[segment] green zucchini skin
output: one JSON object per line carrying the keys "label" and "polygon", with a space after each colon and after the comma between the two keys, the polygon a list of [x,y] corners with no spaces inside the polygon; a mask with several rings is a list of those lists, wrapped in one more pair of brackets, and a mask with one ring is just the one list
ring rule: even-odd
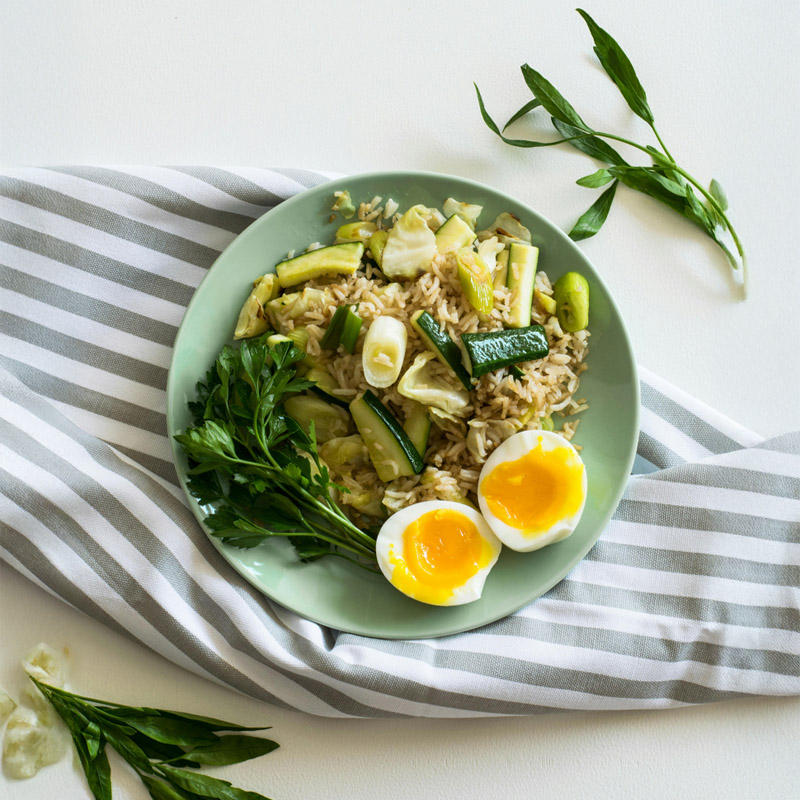
{"label": "green zucchini skin", "polygon": [[368,390],[350,403],[350,411],[358,431],[367,447],[372,462],[381,481],[387,482],[398,477],[409,476],[421,473],[424,469],[423,459],[406,433],[394,417],[373,392]]}
{"label": "green zucchini skin", "polygon": [[462,351],[446,332],[442,330],[432,315],[426,311],[416,311],[411,319],[412,326],[418,332],[428,347],[436,354],[438,359],[452,370],[467,390],[471,390],[474,388],[469,374],[462,363]]}
{"label": "green zucchini skin", "polygon": [[347,242],[317,249],[278,263],[275,268],[280,286],[286,288],[321,276],[345,274],[351,274],[358,269],[364,250],[364,246],[362,242]]}
{"label": "green zucchini skin", "polygon": [[417,404],[404,422],[403,428],[419,454],[424,458],[428,443],[431,426],[431,420],[429,411],[427,407],[421,404]]}
{"label": "green zucchini skin", "polygon": [[461,338],[466,350],[472,369],[472,377],[479,377],[502,367],[521,362],[543,358],[549,354],[549,346],[545,329],[540,325],[533,325],[523,328],[513,328],[474,334],[464,333]]}

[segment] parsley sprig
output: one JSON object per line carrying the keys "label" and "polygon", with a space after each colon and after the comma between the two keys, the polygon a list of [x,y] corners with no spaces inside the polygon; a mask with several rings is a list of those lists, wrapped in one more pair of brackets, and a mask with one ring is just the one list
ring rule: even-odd
{"label": "parsley sprig", "polygon": [[285,412],[284,401],[290,396],[313,387],[314,383],[303,378],[297,369],[306,354],[288,341],[269,346],[266,335],[245,341],[237,348],[226,344],[204,381],[197,383],[198,399],[188,404],[195,418],[195,425],[176,437],[190,461],[188,488],[202,505],[213,508],[205,521],[213,536],[236,547],[251,548],[272,537],[288,537],[304,562],[328,555],[335,555],[368,567],[375,565],[375,536],[357,527],[332,498],[334,490],[347,491],[332,481],[327,468],[319,458],[313,423],[308,434]]}
{"label": "parsley sprig", "polygon": [[[597,188],[611,184],[578,220],[568,235],[576,241],[595,235],[605,222],[619,183],[654,198],[697,226],[714,241],[724,254],[735,275],[740,276],[743,298],[746,294],[747,261],[743,245],[727,214],[728,202],[720,183],[713,179],[707,188],[677,163],[660,136],[644,90],[629,59],[615,39],[595,22],[587,12],[577,9],[589,28],[594,42],[594,51],[605,71],[616,85],[633,112],[648,124],[659,146],[643,145],[621,136],[594,129],[584,121],[574,108],[546,78],[526,63],[521,68],[524,80],[533,97],[512,116],[501,131],[487,111],[479,89],[475,86],[481,114],[486,125],[507,144],[520,148],[543,147],[566,143],[606,165],[596,172],[577,181],[582,187]],[[562,138],[554,141],[539,141],[506,137],[503,132],[513,122],[540,107],[550,115],[552,125]],[[632,165],[605,140],[617,141],[645,153],[652,163],[647,166]],[[725,243],[728,236],[734,250]]]}
{"label": "parsley sprig", "polygon": [[203,800],[208,797],[223,800],[269,800],[261,794],[237,788],[227,781],[187,769],[235,764],[267,754],[280,746],[267,738],[241,735],[246,732],[266,729],[245,727],[229,722],[196,715],[145,707],[133,707],[77,695],[41,682],[30,678],[63,720],[70,732],[90,789],[96,800],[112,800],[111,772],[105,745],[110,745],[133,769],[145,785],[154,800]]}

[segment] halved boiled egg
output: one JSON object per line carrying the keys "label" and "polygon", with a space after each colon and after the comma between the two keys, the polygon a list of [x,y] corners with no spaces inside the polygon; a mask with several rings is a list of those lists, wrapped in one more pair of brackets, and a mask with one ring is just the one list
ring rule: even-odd
{"label": "halved boiled egg", "polygon": [[575,448],[559,434],[539,430],[519,432],[501,443],[488,458],[480,474],[477,492],[480,506],[486,521],[503,544],[516,551],[528,552],[564,539],[572,533],[580,520],[587,494],[587,480],[585,467]]}
{"label": "halved boiled egg", "polygon": [[432,605],[449,606],[464,604],[480,598],[487,575],[497,560],[501,550],[501,543],[478,511],[464,504],[437,500],[418,503],[405,507],[390,517],[382,526],[376,541],[376,554],[381,571],[393,586],[415,600]]}

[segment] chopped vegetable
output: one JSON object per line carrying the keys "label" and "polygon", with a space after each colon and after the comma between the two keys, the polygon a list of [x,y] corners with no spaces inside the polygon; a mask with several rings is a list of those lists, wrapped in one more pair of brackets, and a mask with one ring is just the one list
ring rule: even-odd
{"label": "chopped vegetable", "polygon": [[446,199],[443,205],[444,214],[450,217],[455,214],[459,216],[474,230],[476,227],[478,218],[483,209],[481,205],[475,205],[462,202],[456,200],[451,197]]}
{"label": "chopped vegetable", "polygon": [[473,377],[478,377],[510,364],[543,358],[549,354],[549,347],[546,334],[542,325],[533,325],[525,328],[516,328],[479,333],[464,333],[461,338],[466,351],[468,362]]}
{"label": "chopped vegetable", "polygon": [[438,427],[446,432],[450,432],[458,436],[463,436],[466,430],[466,424],[465,420],[455,415],[433,406],[429,408],[432,422]]}
{"label": "chopped vegetable", "polygon": [[473,389],[470,377],[462,362],[462,351],[446,332],[439,325],[430,313],[420,309],[411,316],[411,324],[420,335],[428,348],[435,353],[437,357],[444,365],[449,367],[460,380],[465,389],[469,390]]}
{"label": "chopped vegetable", "polygon": [[465,413],[469,405],[470,397],[468,392],[451,386],[445,379],[433,373],[429,366],[429,362],[437,357],[435,353],[428,351],[424,351],[415,358],[398,383],[397,390],[403,396],[416,401],[424,405],[437,408],[447,413],[457,415]]}
{"label": "chopped vegetable", "polygon": [[539,422],[539,426],[541,430],[552,431],[554,430],[554,423],[551,416],[546,416],[541,418]]}
{"label": "chopped vegetable", "polygon": [[477,253],[486,265],[491,275],[494,276],[497,270],[497,259],[500,253],[505,251],[504,245],[498,241],[497,237],[491,237],[479,243],[477,247]]}
{"label": "chopped vegetable", "polygon": [[589,314],[589,286],[587,280],[578,272],[567,272],[554,284],[554,293],[557,309],[557,316],[562,329],[568,332],[576,332],[584,329],[588,326]]}
{"label": "chopped vegetable", "polygon": [[362,354],[362,365],[366,381],[375,388],[385,388],[392,385],[397,379],[400,373],[405,355],[407,342],[407,331],[405,325],[394,317],[380,316],[372,322],[366,334]]}
{"label": "chopped vegetable", "polygon": [[403,214],[390,231],[382,254],[381,269],[388,278],[406,280],[414,278],[430,269],[431,262],[436,252],[436,236],[429,226],[423,213],[429,210],[423,206],[416,205]]}
{"label": "chopped vegetable", "polygon": [[493,279],[493,287],[496,289],[501,288],[506,286],[508,263],[509,253],[508,249],[504,249],[496,256],[496,268]]}
{"label": "chopped vegetable", "polygon": [[313,309],[323,309],[330,301],[330,290],[307,287],[300,292],[296,292],[280,295],[266,304],[267,310],[281,313],[291,319],[295,319]]}
{"label": "chopped vegetable", "polygon": [[[311,388],[311,391],[329,402],[345,408],[349,407],[349,403],[343,399],[335,390],[342,389],[337,380],[327,370],[320,366],[313,366],[302,375],[307,381],[315,383]],[[299,367],[302,365],[298,365],[298,373],[300,373]]]}
{"label": "chopped vegetable", "polygon": [[506,284],[511,291],[509,322],[509,327],[522,328],[530,325],[534,290],[539,251],[536,247],[527,244],[514,242],[509,247],[509,251]]}
{"label": "chopped vegetable", "polygon": [[312,420],[314,424],[316,440],[320,445],[332,439],[345,436],[350,432],[350,419],[347,413],[341,408],[329,403],[317,396],[308,394],[288,398],[285,402],[286,413],[299,424],[305,433],[309,436]]}
{"label": "chopped vegetable", "polygon": [[0,689],[0,726],[2,726],[17,706],[16,702],[4,691]]}
{"label": "chopped vegetable", "polygon": [[531,242],[531,236],[530,232],[521,222],[519,218],[509,212],[502,212],[494,221],[490,227],[484,231],[479,232],[478,237],[482,239],[496,236],[499,240],[505,244],[509,244],[515,241]]}
{"label": "chopped vegetable", "polygon": [[355,468],[365,466],[369,461],[368,451],[361,436],[357,434],[332,438],[322,444],[319,449],[321,458],[327,465],[337,468],[341,471],[349,471]]}
{"label": "chopped vegetable", "polygon": [[556,313],[557,305],[554,298],[545,294],[536,288],[534,291],[534,298],[541,306],[547,314],[552,315]]}
{"label": "chopped vegetable", "polygon": [[333,245],[316,249],[279,263],[275,267],[280,286],[284,288],[290,287],[318,277],[337,275],[350,275],[358,269],[364,249],[363,243],[359,241]]}
{"label": "chopped vegetable", "polygon": [[436,231],[436,247],[439,253],[445,253],[459,249],[462,247],[470,246],[476,238],[475,232],[461,216],[454,214]]}
{"label": "chopped vegetable", "polygon": [[492,276],[487,266],[479,255],[470,248],[462,248],[457,251],[456,258],[459,278],[463,292],[467,300],[473,308],[480,313],[489,313],[493,308],[494,304]]}
{"label": "chopped vegetable", "polygon": [[254,281],[253,287],[240,312],[235,328],[234,339],[239,339],[251,337],[264,333],[268,329],[269,324],[264,311],[264,306],[276,297],[280,289],[276,274],[271,273],[262,276]]}
{"label": "chopped vegetable", "polygon": [[356,209],[352,202],[349,191],[338,191],[334,193],[336,199],[332,206],[332,211],[339,211],[345,219],[350,219],[355,215]]}
{"label": "chopped vegetable", "polygon": [[420,473],[425,467],[421,456],[401,426],[389,411],[372,392],[369,390],[350,404],[350,410],[358,430],[368,450],[370,458],[381,481],[388,482],[396,478]]}
{"label": "chopped vegetable", "polygon": [[358,338],[363,322],[353,308],[348,306],[340,338],[340,344],[348,354],[353,354],[355,350]]}
{"label": "chopped vegetable", "polygon": [[350,242],[361,242],[366,245],[372,236],[377,230],[375,223],[368,221],[357,221],[359,222],[349,223],[340,226],[336,233],[334,244],[338,244]]}
{"label": "chopped vegetable", "polygon": [[420,455],[424,458],[427,448],[431,424],[429,409],[424,405],[420,403],[414,403],[412,409],[408,415],[403,425],[404,430]]}
{"label": "chopped vegetable", "polygon": [[348,312],[348,306],[342,305],[337,308],[320,342],[322,348],[334,350],[339,347],[342,332]]}
{"label": "chopped vegetable", "polygon": [[520,380],[524,378],[525,374],[523,370],[519,368],[516,364],[511,364],[509,367],[509,372],[515,379]]}
{"label": "chopped vegetable", "polygon": [[378,230],[370,236],[368,244],[369,251],[379,268],[382,266],[382,256],[389,234],[388,230]]}

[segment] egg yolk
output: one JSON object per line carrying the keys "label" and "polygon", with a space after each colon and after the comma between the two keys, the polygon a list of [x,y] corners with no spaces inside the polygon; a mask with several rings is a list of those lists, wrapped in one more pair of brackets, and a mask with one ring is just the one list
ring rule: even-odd
{"label": "egg yolk", "polygon": [[392,582],[397,588],[412,597],[423,602],[441,605],[451,597],[455,589],[462,585],[492,560],[491,548],[481,535],[476,525],[466,516],[452,509],[442,509],[427,512],[411,523],[404,529],[402,556],[390,549],[389,560],[394,567]]}
{"label": "egg yolk", "polygon": [[538,534],[548,530],[559,521],[577,513],[583,500],[583,490],[582,481],[584,466],[567,447],[545,452],[541,443],[524,456],[514,461],[500,463],[482,482],[480,490],[492,513],[501,521],[511,527],[527,533]]}

